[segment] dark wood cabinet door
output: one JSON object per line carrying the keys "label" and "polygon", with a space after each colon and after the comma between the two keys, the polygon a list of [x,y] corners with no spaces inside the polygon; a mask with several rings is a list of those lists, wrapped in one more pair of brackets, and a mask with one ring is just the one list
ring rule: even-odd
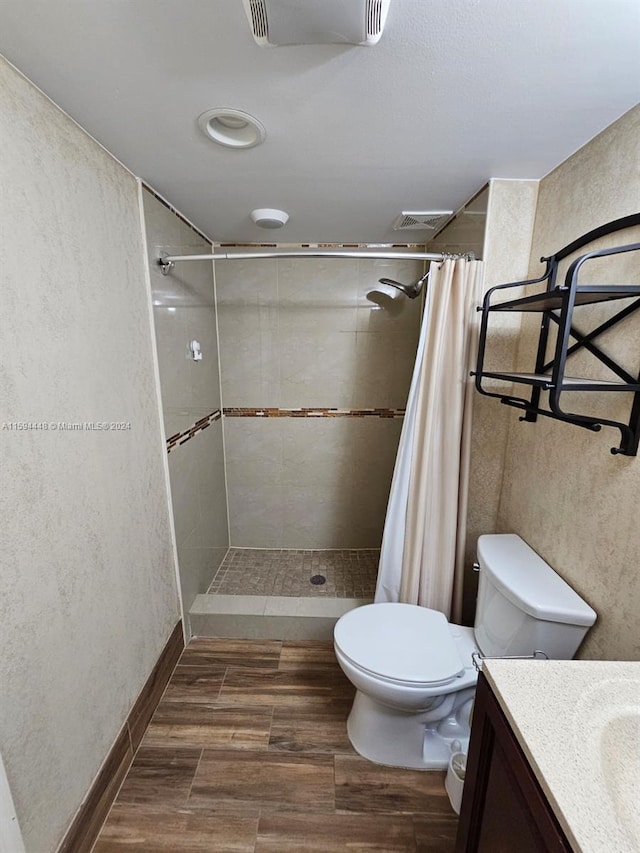
{"label": "dark wood cabinet door", "polygon": [[567,853],[571,848],[548,803],[506,719],[485,678],[481,675],[476,696],[465,786],[455,853]]}

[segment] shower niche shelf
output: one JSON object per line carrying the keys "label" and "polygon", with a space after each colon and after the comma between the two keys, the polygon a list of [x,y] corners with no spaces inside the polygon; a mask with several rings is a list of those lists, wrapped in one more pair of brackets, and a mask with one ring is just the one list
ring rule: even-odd
{"label": "shower niche shelf", "polygon": [[[540,258],[547,266],[541,278],[497,285],[486,292],[481,308],[482,318],[476,370],[473,374],[477,391],[485,396],[496,397],[504,404],[524,411],[521,421],[535,422],[538,416],[548,417],[598,432],[604,426],[613,426],[621,432],[620,445],[611,449],[611,453],[636,456],[640,439],[640,373],[632,375],[596,343],[597,339],[640,309],[640,284],[582,284],[579,273],[590,260],[638,251],[638,278],[640,282],[640,242],[586,252],[575,258],[568,267],[563,284],[558,284],[558,269],[560,262],[602,237],[640,224],[640,213],[607,223],[577,239],[552,256]],[[541,315],[535,368],[531,372],[485,370],[485,354],[491,315],[497,312],[527,312]],[[629,393],[629,416],[626,422],[601,417],[569,412],[562,408],[561,400],[563,392]],[[583,306],[627,300],[614,314],[589,332],[583,332],[574,324],[574,313]],[[587,351],[614,375],[614,379],[572,377],[566,373],[567,360],[579,351]],[[506,296],[509,289],[546,283],[545,291],[502,301],[494,301],[494,295]],[[487,387],[484,380],[499,380],[531,389],[520,396]],[[558,327],[553,356],[547,356],[551,323]],[[541,404],[543,392],[548,392],[548,409]]]}

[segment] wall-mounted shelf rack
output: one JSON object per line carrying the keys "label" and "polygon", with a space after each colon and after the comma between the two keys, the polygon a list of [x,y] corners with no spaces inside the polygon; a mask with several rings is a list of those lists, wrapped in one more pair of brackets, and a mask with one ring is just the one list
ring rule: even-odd
{"label": "wall-mounted shelf rack", "polygon": [[[612,453],[636,456],[640,440],[640,374],[632,375],[595,343],[598,337],[621,322],[640,308],[640,284],[580,284],[579,274],[585,263],[593,259],[640,251],[640,242],[587,252],[574,259],[568,267],[563,285],[557,284],[559,263],[599,238],[640,224],[640,212],[605,224],[589,232],[551,256],[540,258],[547,266],[541,278],[498,285],[487,291],[481,308],[482,316],[477,366],[474,372],[476,388],[483,395],[498,398],[504,404],[523,410],[525,414],[520,420],[533,422],[540,416],[549,417],[598,432],[603,425],[617,427],[621,434],[620,446],[612,449]],[[542,314],[534,372],[497,371],[484,369],[485,353],[490,316],[496,312],[525,312]],[[571,391],[633,393],[628,422],[568,412],[560,406],[562,393]],[[590,332],[584,333],[573,324],[574,308],[586,305],[632,299],[625,306]],[[580,350],[585,350],[592,354],[616,376],[616,380],[591,379],[566,376],[566,360]],[[546,290],[531,295],[493,303],[494,294],[500,291],[546,282]],[[490,390],[482,384],[485,379],[499,380],[531,388],[528,397]],[[551,323],[558,326],[554,356],[548,360],[546,355]],[[548,392],[548,408],[541,408],[542,391]]]}

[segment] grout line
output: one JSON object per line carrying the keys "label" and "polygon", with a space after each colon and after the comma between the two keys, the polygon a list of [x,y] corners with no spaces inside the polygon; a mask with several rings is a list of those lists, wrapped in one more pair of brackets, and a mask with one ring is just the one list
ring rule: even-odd
{"label": "grout line", "polygon": [[[159,443],[163,449],[167,446],[167,438],[165,430],[157,339],[153,303],[153,290],[149,260],[148,241],[142,184],[140,180],[137,180],[138,213],[141,236],[141,245],[145,284],[148,319],[150,336],[151,358],[153,377],[153,392],[155,397],[159,428]],[[184,605],[178,555],[174,510],[167,453],[162,453],[162,465],[163,483],[168,517],[167,518],[170,540],[177,608],[182,621],[183,631],[183,641],[186,645],[188,629],[188,617]]]}
{"label": "grout line", "polygon": [[200,238],[211,245],[213,251],[212,240],[188,219],[163,196],[146,181],[143,179],[139,179],[142,186],[149,193],[188,227]]}
{"label": "grout line", "polygon": [[217,696],[214,700],[214,702],[220,701],[221,697],[221,693],[228,673],[229,665],[227,665],[220,683],[220,685]]}
{"label": "grout line", "polygon": [[220,323],[217,284],[216,267],[215,261],[212,260],[212,269],[214,293],[215,323],[218,366],[218,378],[219,400],[221,415],[222,454],[223,470],[224,488],[227,524],[226,523],[227,535],[227,555],[231,546],[231,534],[229,500],[229,485],[227,459],[225,421],[224,416],[224,404],[222,384],[222,358],[220,336]]}
{"label": "grout line", "polygon": [[336,786],[337,788],[336,779],[336,754],[334,751],[333,756],[333,804],[334,812],[337,811],[336,802]]}
{"label": "grout line", "polygon": [[189,807],[189,801],[191,796],[194,783],[203,758],[204,748],[201,748],[201,752],[190,784],[188,793],[185,802],[185,807]]}
{"label": "grout line", "polygon": [[[270,717],[269,730],[267,739],[266,752],[269,752],[271,735],[272,735],[273,721],[274,716],[275,712],[275,704],[271,706],[271,713]],[[279,668],[275,671],[279,672],[281,671]]]}
{"label": "grout line", "polygon": [[256,822],[255,841],[254,839],[253,853],[255,853],[258,841],[259,828],[260,822],[262,815],[262,808],[260,807],[258,811]]}
{"label": "grout line", "polygon": [[[283,386],[282,377],[283,373],[282,368],[282,334],[285,329],[281,329],[281,315],[280,288],[280,259],[276,257],[275,270],[276,300],[276,323],[277,361],[277,382],[278,400],[282,402],[282,394]],[[284,462],[284,437],[281,428],[279,437],[280,445],[280,469],[283,470]]]}

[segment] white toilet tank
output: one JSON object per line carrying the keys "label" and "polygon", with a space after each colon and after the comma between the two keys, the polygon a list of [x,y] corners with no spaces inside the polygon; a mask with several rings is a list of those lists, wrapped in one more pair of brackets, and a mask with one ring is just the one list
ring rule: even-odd
{"label": "white toilet tank", "polygon": [[495,534],[479,536],[477,554],[480,567],[479,587],[474,632],[478,646],[484,656],[529,655],[541,649],[551,659],[572,659],[586,633],[596,620],[596,612],[523,540],[516,534]]}

